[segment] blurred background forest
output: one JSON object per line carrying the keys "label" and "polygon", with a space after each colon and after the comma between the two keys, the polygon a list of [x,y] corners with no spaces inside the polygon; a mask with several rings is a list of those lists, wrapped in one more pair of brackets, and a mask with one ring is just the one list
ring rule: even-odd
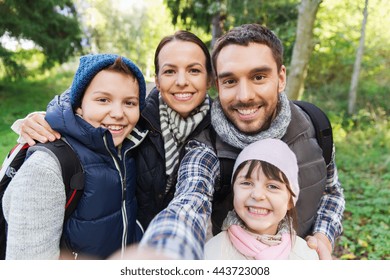
{"label": "blurred background forest", "polygon": [[343,236],[339,238],[334,250],[334,259],[390,259],[390,238],[389,234],[390,216],[390,127],[389,123],[390,101],[390,77],[389,73],[390,61],[390,3],[386,0],[301,0],[250,1],[218,0],[61,0],[0,0],[0,161],[5,157],[17,138],[9,129],[13,121],[32,111],[43,110],[54,95],[60,93],[70,85],[80,55],[92,52],[107,52],[121,54],[130,58],[139,65],[149,82],[154,80],[153,53],[160,39],[179,29],[186,29],[195,33],[212,48],[215,39],[227,30],[241,24],[254,22],[267,25],[282,39],[285,49],[285,64],[288,70],[288,95],[293,99],[302,99],[315,103],[326,112],[331,119],[336,147],[336,159],[346,199]]}

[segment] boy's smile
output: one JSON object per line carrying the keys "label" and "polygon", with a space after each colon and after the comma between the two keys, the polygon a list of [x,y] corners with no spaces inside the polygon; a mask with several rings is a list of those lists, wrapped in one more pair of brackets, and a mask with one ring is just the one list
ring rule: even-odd
{"label": "boy's smile", "polygon": [[81,107],[75,111],[84,118],[83,119],[95,127],[102,127],[107,129],[111,132],[115,146],[119,146],[130,133],[138,121],[140,115],[139,110],[139,88],[137,80],[133,77],[124,74],[106,70],[103,70],[96,75],[86,90],[82,100]]}

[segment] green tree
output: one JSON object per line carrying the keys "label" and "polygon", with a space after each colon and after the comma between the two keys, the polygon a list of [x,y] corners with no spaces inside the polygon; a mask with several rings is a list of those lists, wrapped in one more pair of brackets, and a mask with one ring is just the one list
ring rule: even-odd
{"label": "green tree", "polygon": [[314,46],[313,33],[314,23],[316,19],[316,15],[322,0],[302,0],[299,7],[299,13],[297,27],[297,34],[293,50],[290,67],[289,67],[286,91],[290,99],[300,99],[304,89],[304,83],[307,73],[307,69]]}
{"label": "green tree", "polygon": [[368,13],[368,0],[365,0],[365,5],[363,13],[363,19],[361,31],[361,35],[359,43],[359,46],[357,50],[356,57],[353,69],[353,73],[351,79],[351,84],[349,94],[348,109],[348,113],[351,114],[355,113],[355,107],[357,91],[358,81],[359,76],[360,72],[361,62],[363,55],[364,49],[365,33],[367,21]]}
{"label": "green tree", "polygon": [[[62,63],[77,52],[81,50],[81,33],[75,8],[71,0],[56,0],[48,1],[42,0],[38,1],[24,0],[4,0],[0,2],[0,36],[4,35],[17,39],[25,39],[33,41],[38,49],[45,55],[43,66],[47,67],[51,66],[56,62]],[[19,74],[23,67],[15,58],[14,52],[6,49],[0,45],[0,57],[5,68],[10,67],[17,70],[16,72],[7,72],[15,75]]]}
{"label": "green tree", "polygon": [[131,58],[142,70],[147,77],[151,76],[153,72],[153,63],[154,51],[161,37],[172,33],[174,29],[170,21],[170,16],[168,11],[161,1],[149,0],[145,0],[136,4],[124,1],[119,2],[114,0],[76,0],[75,2],[81,18],[83,29],[88,38],[89,45],[85,48],[92,52],[104,52],[117,53]]}
{"label": "green tree", "polygon": [[[314,94],[324,92],[324,99],[328,105],[332,104],[326,97],[328,91],[337,91],[339,102],[347,109],[348,94],[357,50],[359,46],[365,1],[349,1],[327,0],[322,3],[318,12],[314,30],[315,40],[315,47],[309,63],[308,74],[305,83],[305,88]],[[360,98],[356,100],[356,112],[364,108],[372,110],[379,108],[389,108],[390,100],[387,96],[390,89],[390,77],[387,70],[390,66],[390,29],[385,27],[390,25],[390,6],[386,0],[371,0],[368,9],[369,19],[367,23],[365,35],[364,53],[362,57],[357,94]]]}
{"label": "green tree", "polygon": [[172,13],[172,23],[175,25],[182,24],[185,28],[190,29],[196,26],[203,29],[204,31],[212,34],[212,39],[211,46],[220,35],[235,26],[247,23],[257,23],[265,25],[272,29],[282,40],[286,49],[285,56],[286,62],[289,62],[295,37],[295,32],[298,13],[299,0],[279,0],[273,1],[261,0],[255,1],[245,0],[241,1],[229,0],[220,0],[216,1],[212,0],[164,0]]}

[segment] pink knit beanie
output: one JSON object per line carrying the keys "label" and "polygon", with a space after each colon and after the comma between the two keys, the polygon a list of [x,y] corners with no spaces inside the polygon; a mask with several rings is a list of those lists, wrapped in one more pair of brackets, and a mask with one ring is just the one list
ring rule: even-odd
{"label": "pink knit beanie", "polygon": [[237,158],[233,170],[233,175],[234,175],[238,166],[242,163],[246,161],[253,160],[259,160],[267,162],[275,166],[281,170],[286,176],[291,186],[291,188],[295,195],[293,198],[294,206],[296,203],[299,195],[298,172],[298,167],[297,160],[295,155],[286,143],[278,139],[263,139],[265,140],[260,140],[253,143],[244,148]]}

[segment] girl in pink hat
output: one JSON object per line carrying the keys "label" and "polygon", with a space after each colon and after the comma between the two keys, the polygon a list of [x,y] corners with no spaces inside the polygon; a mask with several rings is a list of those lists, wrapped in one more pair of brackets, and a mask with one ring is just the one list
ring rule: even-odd
{"label": "girl in pink hat", "polygon": [[296,218],[295,205],[299,196],[298,173],[298,168],[296,156],[283,141],[275,139],[264,139],[256,142],[246,147],[239,155],[233,168],[232,185],[234,193],[233,204],[235,209],[228,213],[223,225],[223,231],[208,241],[205,248],[205,259],[263,259],[267,260],[284,259],[319,259],[316,251],[309,248],[305,240],[297,236],[295,230]]}

